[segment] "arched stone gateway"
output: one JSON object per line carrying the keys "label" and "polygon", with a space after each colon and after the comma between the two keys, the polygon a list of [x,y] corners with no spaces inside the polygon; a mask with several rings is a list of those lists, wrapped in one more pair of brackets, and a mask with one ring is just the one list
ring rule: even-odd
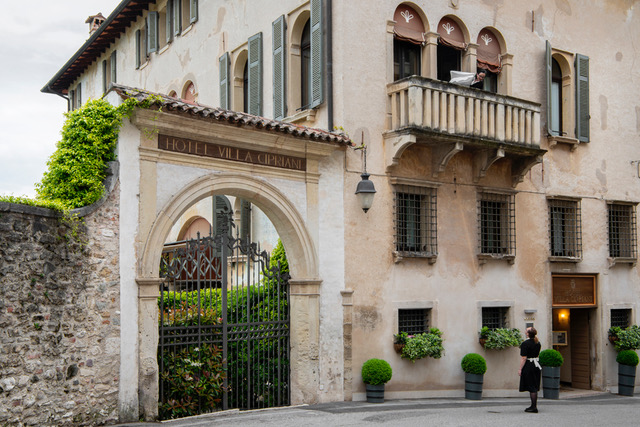
{"label": "arched stone gateway", "polygon": [[[313,403],[325,400],[343,400],[342,377],[331,373],[332,369],[342,372],[342,313],[332,308],[340,305],[344,282],[343,266],[344,212],[341,188],[344,170],[342,149],[351,142],[348,138],[323,131],[296,126],[239,113],[191,105],[162,98],[162,111],[138,109],[123,126],[119,137],[118,156],[121,166],[121,207],[120,263],[122,298],[122,328],[120,407],[122,419],[156,419],[158,414],[159,376],[157,356],[159,338],[158,325],[158,299],[161,281],[159,267],[163,247],[173,226],[189,208],[203,199],[219,195],[235,197],[258,207],[272,223],[286,250],[291,276],[289,281],[290,343],[290,404]],[[122,97],[145,97],[147,93],[128,88],[114,91]],[[333,248],[321,256],[319,247]],[[331,389],[318,395],[326,383]]]}

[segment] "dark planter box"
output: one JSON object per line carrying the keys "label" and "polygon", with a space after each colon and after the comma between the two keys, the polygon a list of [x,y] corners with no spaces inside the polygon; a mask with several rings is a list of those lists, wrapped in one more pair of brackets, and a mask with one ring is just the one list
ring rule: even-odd
{"label": "dark planter box", "polygon": [[364,384],[366,385],[366,390],[367,402],[372,403],[384,403],[384,396],[385,384],[377,385]]}
{"label": "dark planter box", "polygon": [[542,366],[542,375],[543,397],[546,399],[559,399],[560,381],[560,367],[554,367]]}
{"label": "dark planter box", "polygon": [[636,372],[636,366],[630,366],[626,365],[618,364],[618,394],[625,396],[634,396],[634,388]]}
{"label": "dark planter box", "polygon": [[472,400],[481,400],[482,398],[483,379],[483,375],[465,373],[465,399]]}

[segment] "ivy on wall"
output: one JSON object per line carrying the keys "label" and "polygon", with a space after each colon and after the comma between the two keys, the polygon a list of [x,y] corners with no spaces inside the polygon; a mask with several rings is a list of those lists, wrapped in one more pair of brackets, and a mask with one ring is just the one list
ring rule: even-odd
{"label": "ivy on wall", "polygon": [[65,211],[89,205],[99,200],[104,192],[103,182],[106,177],[108,162],[115,160],[115,149],[123,117],[129,117],[136,107],[147,108],[159,101],[158,97],[151,96],[141,101],[130,97],[117,107],[102,99],[90,100],[78,109],[65,113],[66,120],[62,130],[62,139],[57,143],[57,147],[47,163],[48,168],[40,183],[36,184],[37,198],[31,199],[26,197],[0,196],[0,202],[16,203]]}

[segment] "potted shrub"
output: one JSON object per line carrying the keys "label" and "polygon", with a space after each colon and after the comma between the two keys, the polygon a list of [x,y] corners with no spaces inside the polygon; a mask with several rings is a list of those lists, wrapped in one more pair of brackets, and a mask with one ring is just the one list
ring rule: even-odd
{"label": "potted shrub", "polygon": [[539,362],[542,367],[542,375],[543,397],[546,399],[559,399],[560,379],[560,369],[564,361],[560,352],[553,349],[545,349],[539,353]]}
{"label": "potted shrub", "polygon": [[367,402],[374,403],[384,403],[384,392],[385,384],[392,378],[392,369],[387,361],[380,359],[373,358],[368,360],[363,364],[361,374],[366,387]]}
{"label": "potted shrub", "polygon": [[412,338],[414,336],[409,336],[406,332],[401,332],[397,334],[394,334],[394,348],[397,353],[401,354],[404,347],[407,341],[410,337]]}
{"label": "potted shrub", "polygon": [[482,396],[483,376],[487,369],[486,362],[484,358],[480,355],[475,353],[469,353],[464,356],[461,362],[461,366],[465,374],[465,398],[471,400],[481,400]]}
{"label": "potted shrub", "polygon": [[410,360],[415,363],[416,360],[427,357],[437,358],[435,359],[441,358],[444,351],[443,345],[442,332],[436,328],[431,328],[429,332],[407,337],[406,342],[402,350],[401,357]]}
{"label": "potted shrub", "polygon": [[519,347],[523,340],[520,331],[516,328],[508,329],[510,328],[502,328],[490,329],[486,326],[481,329],[479,334],[480,338],[480,344],[487,349],[496,349],[501,350],[510,347]]}
{"label": "potted shrub", "polygon": [[618,363],[618,394],[626,396],[633,396],[635,380],[636,368],[639,362],[638,354],[633,350],[627,349],[629,350],[621,350],[617,355],[616,360]]}

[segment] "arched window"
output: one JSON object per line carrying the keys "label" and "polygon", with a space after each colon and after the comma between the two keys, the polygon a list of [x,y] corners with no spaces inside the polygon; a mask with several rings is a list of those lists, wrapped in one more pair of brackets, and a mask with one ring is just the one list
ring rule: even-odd
{"label": "arched window", "polygon": [[563,130],[562,121],[562,72],[560,66],[556,60],[552,58],[552,70],[551,91],[550,95],[552,108],[550,112],[550,130],[559,135],[564,134]]}
{"label": "arched window", "polygon": [[188,82],[185,87],[182,98],[184,101],[192,103],[196,102],[196,91],[195,86],[192,82]]}
{"label": "arched window", "polygon": [[450,81],[451,77],[450,71],[461,71],[462,57],[462,50],[466,49],[467,45],[462,29],[458,23],[449,17],[443,17],[438,24],[437,31],[439,35],[439,42],[437,48],[437,76],[438,80],[446,81]]}
{"label": "arched window", "polygon": [[307,20],[302,32],[301,43],[300,41],[301,59],[301,108],[304,109],[308,108],[311,102],[310,96],[311,78],[311,41],[310,20]]}
{"label": "arched window", "polygon": [[498,74],[502,71],[501,60],[501,50],[498,37],[490,30],[485,28],[479,32],[476,42],[478,46],[477,51],[477,73],[484,72],[485,76],[483,82],[482,89],[489,92],[497,93],[498,89]]}
{"label": "arched window", "polygon": [[421,54],[422,46],[425,42],[424,35],[424,25],[418,13],[412,8],[406,5],[401,5],[396,8],[394,15],[394,20],[396,23],[394,27],[394,80],[398,80],[408,76],[421,74]]}
{"label": "arched window", "polygon": [[178,237],[178,241],[196,239],[198,234],[202,237],[210,236],[211,232],[211,226],[208,221],[204,218],[200,217],[192,221],[186,229],[182,230]]}

